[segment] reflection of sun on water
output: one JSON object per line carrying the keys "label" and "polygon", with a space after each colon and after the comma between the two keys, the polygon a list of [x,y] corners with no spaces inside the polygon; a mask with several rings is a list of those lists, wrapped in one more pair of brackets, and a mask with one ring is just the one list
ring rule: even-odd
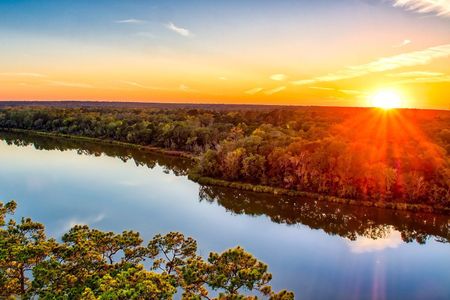
{"label": "reflection of sun on water", "polygon": [[369,96],[370,105],[374,107],[382,108],[383,109],[387,109],[398,108],[402,106],[403,102],[399,94],[396,92],[392,90],[381,90]]}

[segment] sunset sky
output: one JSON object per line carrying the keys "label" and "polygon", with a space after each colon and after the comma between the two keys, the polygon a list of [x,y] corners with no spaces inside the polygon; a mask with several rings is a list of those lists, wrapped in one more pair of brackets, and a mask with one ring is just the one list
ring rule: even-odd
{"label": "sunset sky", "polygon": [[168,102],[239,103],[347,106],[371,106],[371,97],[382,91],[391,91],[400,97],[402,107],[434,108],[450,109],[450,0],[272,0],[183,1],[119,0],[0,0],[0,100],[106,100]]}

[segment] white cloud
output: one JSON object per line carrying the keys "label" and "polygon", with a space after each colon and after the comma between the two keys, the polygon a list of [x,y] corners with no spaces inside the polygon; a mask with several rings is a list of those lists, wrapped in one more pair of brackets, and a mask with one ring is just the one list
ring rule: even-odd
{"label": "white cloud", "polygon": [[392,46],[395,48],[399,48],[403,47],[412,43],[412,41],[408,39],[403,40],[400,44],[399,44]]}
{"label": "white cloud", "polygon": [[285,86],[282,86],[272,89],[266,91],[265,94],[268,95],[272,95],[276,93],[278,93],[286,89],[286,87]]}
{"label": "white cloud", "polygon": [[421,65],[425,65],[436,59],[443,58],[450,56],[450,44],[446,44],[439,46],[433,47],[418,51],[410,52],[389,57],[381,58],[366,64],[354,66],[350,66],[342,70],[322,76],[309,79],[304,79],[291,82],[297,85],[305,85],[320,82],[328,82],[354,78],[370,74],[394,70],[400,68]]}
{"label": "white cloud", "polygon": [[75,217],[70,218],[66,220],[63,220],[61,225],[59,228],[61,229],[54,235],[59,236],[66,232],[72,228],[76,225],[86,225],[90,226],[96,223],[98,223],[104,220],[106,216],[104,213],[99,213],[99,214],[91,216],[81,218]]}
{"label": "white cloud", "polygon": [[450,17],[450,0],[393,0],[393,7],[401,7],[406,9],[412,11],[419,13],[430,13],[434,14],[438,16]]}
{"label": "white cloud", "polygon": [[264,89],[262,88],[257,87],[257,88],[250,89],[244,92],[247,94],[252,95],[253,95],[258,93],[262,91]]}
{"label": "white cloud", "polygon": [[275,81],[282,81],[288,78],[287,77],[285,74],[274,74],[270,76],[270,80],[271,79]]}
{"label": "white cloud", "polygon": [[187,37],[192,36],[192,34],[188,29],[176,26],[174,23],[170,22],[166,25],[167,28],[182,36]]}
{"label": "white cloud", "polygon": [[385,237],[373,239],[368,237],[362,236],[358,236],[357,240],[355,241],[348,240],[347,243],[349,247],[351,252],[360,254],[363,253],[381,251],[390,248],[396,248],[403,243],[402,237],[400,232],[391,228]]}
{"label": "white cloud", "polygon": [[146,21],[138,19],[132,19],[134,18],[130,19],[117,20],[116,23],[125,24],[141,24],[146,23]]}

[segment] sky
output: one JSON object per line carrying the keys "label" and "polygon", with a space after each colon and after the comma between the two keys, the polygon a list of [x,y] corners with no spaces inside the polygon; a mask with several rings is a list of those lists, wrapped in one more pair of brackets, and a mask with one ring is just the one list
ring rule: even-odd
{"label": "sky", "polygon": [[342,106],[371,106],[375,95],[396,95],[403,107],[450,109],[450,0],[229,0],[225,1],[119,0],[0,0],[0,100],[91,100],[212,103],[237,103]]}

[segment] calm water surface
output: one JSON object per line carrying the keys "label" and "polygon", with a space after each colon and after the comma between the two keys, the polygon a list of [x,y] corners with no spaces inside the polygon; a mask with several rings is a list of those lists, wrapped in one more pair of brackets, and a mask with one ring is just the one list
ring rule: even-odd
{"label": "calm water surface", "polygon": [[450,225],[448,217],[428,214],[419,214],[319,203],[306,199],[285,198],[200,185],[187,179],[188,161],[124,148],[69,140],[0,133],[0,200],[16,200],[19,205],[16,216],[30,216],[46,225],[48,235],[58,238],[74,224],[86,224],[100,229],[120,232],[127,229],[138,230],[147,240],[157,233],[180,231],[197,239],[201,255],[240,245],[268,264],[274,276],[272,283],[276,289],[289,289],[295,291],[297,299],[450,299]]}

